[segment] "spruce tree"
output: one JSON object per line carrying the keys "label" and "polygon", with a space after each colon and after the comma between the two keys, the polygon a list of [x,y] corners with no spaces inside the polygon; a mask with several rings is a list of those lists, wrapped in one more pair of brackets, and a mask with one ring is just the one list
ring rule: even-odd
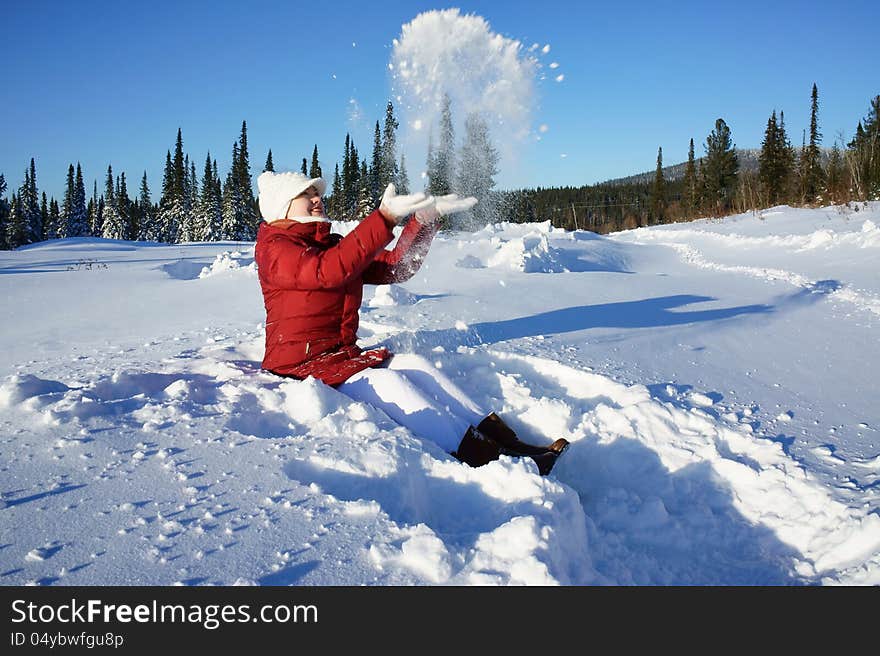
{"label": "spruce tree", "polygon": [[208,153],[203,174],[201,192],[198,204],[195,239],[204,242],[221,240],[222,208],[217,194],[210,154]]}
{"label": "spruce tree", "polygon": [[177,213],[175,209],[176,199],[174,166],[171,159],[170,151],[167,151],[165,168],[163,176],[162,190],[159,203],[159,208],[156,220],[156,229],[152,233],[156,241],[168,243],[176,242],[178,232]]}
{"label": "spruce tree", "polygon": [[363,175],[359,163],[359,159],[358,152],[352,139],[350,146],[349,158],[350,160],[350,179],[346,185],[347,193],[345,214],[346,212],[346,220],[356,220],[360,218],[359,207],[359,200],[363,181],[362,179]]}
{"label": "spruce tree", "polygon": [[55,237],[48,237],[47,234],[55,232],[55,226],[49,224],[49,213],[48,200],[45,192],[42,192],[40,205],[41,227],[41,233],[38,240],[39,241]]}
{"label": "spruce tree", "polygon": [[356,201],[355,218],[361,220],[370,214],[373,210],[375,206],[373,203],[372,185],[370,179],[366,158],[361,162],[358,195]]}
{"label": "spruce tree", "polygon": [[132,221],[132,202],[128,195],[125,172],[122,172],[119,177],[119,190],[116,196],[117,208],[121,219],[123,239],[128,240],[134,237]]}
{"label": "spruce tree", "polygon": [[56,229],[56,236],[59,238],[65,238],[69,236],[80,236],[74,234],[72,229],[74,220],[74,200],[76,192],[73,163],[71,163],[68,168],[67,181],[64,195],[62,203],[62,217],[60,222]]}
{"label": "spruce tree", "polygon": [[685,218],[693,218],[696,213],[698,205],[698,182],[697,180],[693,139],[691,138],[689,142],[688,159],[685,170],[683,183],[684,189],[683,193],[685,214]]}
{"label": "spruce tree", "polygon": [[15,249],[25,244],[27,237],[27,230],[24,215],[23,217],[20,197],[13,193],[11,202],[11,206],[8,220],[6,228],[6,244],[9,249]]}
{"label": "spruce tree", "polygon": [[89,233],[89,218],[86,203],[86,195],[81,167],[80,163],[77,161],[72,210],[72,213],[67,222],[68,236],[87,236]]}
{"label": "spruce tree", "polygon": [[495,209],[492,191],[495,185],[495,176],[498,172],[499,156],[491,140],[487,123],[478,113],[471,113],[466,117],[464,141],[459,152],[458,174],[455,183],[457,193],[463,197],[474,196],[478,201],[476,206],[469,211],[457,216],[449,217],[442,225],[462,229],[471,229],[495,222]]}
{"label": "spruce tree", "polygon": [[357,161],[352,162],[351,153],[352,144],[348,132],[345,137],[344,150],[341,184],[341,196],[337,203],[338,218],[341,220],[351,220],[352,197],[355,193],[353,186],[353,182],[356,176]]}
{"label": "spruce tree", "polygon": [[221,232],[224,239],[239,241],[250,241],[255,239],[258,223],[258,215],[253,195],[247,149],[247,143],[246,122],[243,122],[240,139],[233,146],[233,163],[230,173],[227,177],[222,196],[222,219]]}
{"label": "spruce tree", "polygon": [[665,222],[667,202],[666,195],[666,183],[663,175],[662,152],[661,146],[658,151],[655,173],[651,196],[651,219],[653,223],[659,224]]}
{"label": "spruce tree", "polygon": [[266,162],[264,166],[263,172],[275,172],[272,156],[272,152],[270,148],[267,155]]}
{"label": "spruce tree", "polygon": [[0,250],[7,249],[6,234],[9,218],[10,207],[5,195],[7,189],[7,185],[4,174],[0,174]]}
{"label": "spruce tree", "polygon": [[157,227],[146,171],[144,171],[140,184],[139,195],[139,205],[138,230],[137,239],[147,241],[157,241]]}
{"label": "spruce tree", "polygon": [[120,240],[125,239],[125,228],[117,200],[117,189],[114,185],[114,179],[112,171],[112,166],[108,166],[107,176],[105,182],[105,203],[103,215],[103,228],[102,237],[106,239],[111,239]]}
{"label": "spruce tree", "polygon": [[25,172],[25,181],[19,192],[19,201],[21,217],[24,222],[24,240],[20,245],[35,243],[41,240],[43,232],[42,219],[39,203],[39,197],[36,184],[35,159],[31,158],[29,169]]}
{"label": "spruce tree", "polygon": [[311,162],[311,165],[309,169],[308,176],[311,178],[319,178],[323,177],[322,170],[319,162],[317,145],[315,144],[313,151]]}
{"label": "spruce tree", "polygon": [[342,188],[342,183],[338,164],[336,162],[332,184],[332,193],[328,201],[328,215],[333,218],[337,218],[341,216],[340,205],[340,201],[343,197]]}
{"label": "spruce tree", "polygon": [[811,113],[809,135],[809,143],[806,156],[805,187],[805,200],[810,203],[820,200],[824,184],[824,173],[821,162],[821,153],[819,145],[822,137],[818,124],[818,96],[817,87],[814,82],[812,89],[811,98]]}
{"label": "spruce tree", "polygon": [[301,172],[302,174],[307,176],[308,174],[307,158],[303,157],[305,158],[302,158],[301,168]]}
{"label": "spruce tree", "polygon": [[101,236],[103,229],[103,215],[102,217],[103,204],[99,202],[99,197],[97,193],[97,181],[95,180],[93,184],[92,211],[89,216],[89,234],[92,236]]}
{"label": "spruce tree", "polygon": [[373,206],[377,206],[379,198],[385,187],[381,186],[383,178],[382,143],[379,121],[375,121],[374,140],[371,163],[368,176],[369,180],[369,187]]}
{"label": "spruce tree", "polygon": [[739,164],[735,150],[735,146],[732,142],[729,128],[723,119],[718,118],[714,129],[707,137],[705,148],[706,152],[705,163],[702,167],[704,188],[707,200],[717,217],[731,209],[737,186],[737,179]]}
{"label": "spruce tree", "polygon": [[49,212],[47,224],[47,239],[53,239],[58,237],[58,227],[61,223],[61,218],[58,203],[53,197],[49,205]]}
{"label": "spruce tree", "polygon": [[772,206],[782,203],[788,198],[790,183],[794,162],[794,156],[784,126],[784,114],[780,112],[780,117],[777,122],[775,109],[768,120],[759,160],[759,169],[758,176],[761,187],[764,202]]}
{"label": "spruce tree", "polygon": [[380,175],[378,181],[378,187],[380,196],[389,183],[394,183],[400,190],[400,170],[397,165],[396,154],[396,130],[400,126],[394,115],[392,102],[388,100],[382,134],[382,146]]}
{"label": "spruce tree", "polygon": [[406,169],[405,160],[405,155],[401,154],[400,164],[398,169],[397,178],[397,189],[399,194],[410,194],[410,184]]}

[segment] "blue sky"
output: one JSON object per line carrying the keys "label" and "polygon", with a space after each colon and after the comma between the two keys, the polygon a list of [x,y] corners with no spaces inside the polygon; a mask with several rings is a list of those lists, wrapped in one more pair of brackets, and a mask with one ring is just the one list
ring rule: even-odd
{"label": "blue sky", "polygon": [[[455,8],[484,17],[495,33],[522,43],[551,46],[541,58],[545,79],[537,79],[532,115],[534,137],[518,145],[518,164],[504,168],[496,180],[501,188],[589,184],[654,168],[658,146],[662,146],[666,165],[686,160],[689,138],[695,139],[697,156],[717,117],[726,119],[738,148],[758,147],[771,110],[784,110],[791,140],[798,145],[808,122],[811,85],[818,84],[823,144],[830,146],[841,130],[848,140],[880,88],[880,41],[876,37],[880,6],[876,1],[703,3],[473,2],[442,4],[419,2],[168,2],[36,1],[9,3],[2,10],[5,28],[0,50],[6,71],[0,117],[3,133],[0,168],[11,188],[19,187],[31,157],[35,157],[39,190],[61,199],[68,163],[82,162],[89,196],[95,178],[101,190],[108,163],[116,173],[125,171],[132,196],[145,169],[155,202],[158,198],[166,151],[173,148],[178,126],[200,176],[208,150],[225,176],[242,121],[247,120],[252,171],[258,174],[271,147],[276,167],[296,169],[317,143],[326,175],[341,158],[345,133],[351,133],[362,156],[370,157],[374,122],[381,119],[392,89],[389,71],[393,39],[423,10]],[[417,178],[424,162],[408,161],[410,179]]]}

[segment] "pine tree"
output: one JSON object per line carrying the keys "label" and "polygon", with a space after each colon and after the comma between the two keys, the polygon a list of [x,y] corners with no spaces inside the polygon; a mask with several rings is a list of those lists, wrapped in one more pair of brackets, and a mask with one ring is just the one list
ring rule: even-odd
{"label": "pine tree", "polygon": [[311,178],[319,178],[323,177],[322,170],[319,162],[317,145],[315,144],[312,156],[310,169],[308,175]]}
{"label": "pine tree", "polygon": [[662,146],[658,150],[657,162],[651,196],[651,218],[652,222],[657,224],[664,223],[666,218],[667,199],[666,198],[666,183],[663,175],[662,152]]}
{"label": "pine tree", "polygon": [[272,153],[271,149],[269,149],[265,165],[264,166],[263,172],[269,171],[270,173],[275,171],[272,157]]}
{"label": "pine tree", "polygon": [[69,236],[79,236],[72,234],[74,200],[76,192],[73,163],[71,163],[68,169],[67,182],[62,203],[62,220],[56,228],[56,236],[59,238],[65,238]]}
{"label": "pine tree", "polygon": [[381,155],[381,167],[377,185],[380,196],[389,183],[393,183],[400,190],[400,170],[397,165],[396,154],[396,130],[400,126],[394,115],[393,104],[388,100],[382,136]]}
{"label": "pine tree", "polygon": [[704,192],[709,205],[717,217],[731,209],[735,192],[737,187],[737,179],[739,164],[734,145],[731,140],[730,129],[722,118],[716,120],[715,128],[707,138],[705,148],[706,152],[705,163],[702,167]]}
{"label": "pine tree", "polygon": [[451,185],[454,175],[454,132],[451,114],[451,102],[448,94],[444,94],[443,103],[441,108],[439,145],[429,158],[428,165],[428,192],[434,195],[444,195],[452,192]]}
{"label": "pine tree", "polygon": [[308,173],[307,158],[303,157],[305,158],[302,158],[301,169],[301,173],[304,175],[308,175]]}
{"label": "pine tree", "polygon": [[818,124],[818,96],[817,87],[814,82],[812,89],[811,98],[811,111],[809,144],[807,148],[805,172],[805,199],[809,204],[821,199],[821,194],[824,187],[824,173],[821,162],[821,154],[819,145],[822,137]]}
{"label": "pine tree", "polygon": [[452,227],[464,229],[478,227],[494,222],[495,218],[495,207],[492,192],[495,185],[495,176],[498,172],[499,156],[491,141],[488,125],[478,113],[470,113],[466,119],[464,141],[459,152],[458,174],[456,180],[456,192],[462,196],[475,196],[478,201],[474,208],[458,217],[448,217]]}
{"label": "pine tree", "polygon": [[684,189],[683,193],[685,214],[686,218],[692,218],[696,213],[698,206],[699,199],[698,194],[698,182],[696,172],[693,138],[689,142],[688,159],[685,170],[683,185]]}

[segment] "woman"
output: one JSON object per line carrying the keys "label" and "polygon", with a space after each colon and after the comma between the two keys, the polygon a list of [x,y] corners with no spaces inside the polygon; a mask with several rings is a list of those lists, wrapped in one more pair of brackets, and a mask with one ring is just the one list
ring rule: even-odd
{"label": "woman", "polygon": [[[266,349],[262,367],[277,375],[302,379],[310,375],[360,401],[374,405],[419,436],[432,440],[462,461],[476,467],[496,459],[502,454],[533,457],[543,475],[549,472],[556,458],[569,443],[560,439],[547,448],[523,444],[495,413],[485,414],[443,374],[422,357],[410,354],[394,356],[385,348],[363,351],[356,344],[363,284],[388,284],[406,281],[417,272],[429,248],[441,216],[470,209],[477,201],[452,194],[436,198],[425,194],[397,195],[393,184],[386,189],[379,207],[345,237],[332,233],[322,200],[327,182],[293,172],[264,172],[258,177],[259,205],[264,221],[258,229],[255,254],[266,311]],[[393,250],[384,249],[395,237],[391,230],[411,215]]]}

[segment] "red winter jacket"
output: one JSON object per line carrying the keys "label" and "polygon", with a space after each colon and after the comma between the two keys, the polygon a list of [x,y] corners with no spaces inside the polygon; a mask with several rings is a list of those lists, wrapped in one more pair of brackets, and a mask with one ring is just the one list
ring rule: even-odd
{"label": "red winter jacket", "polygon": [[277,374],[302,378],[311,375],[330,385],[338,385],[358,371],[379,364],[392,355],[385,349],[363,352],[356,344],[363,284],[386,284],[408,280],[418,270],[436,232],[436,228],[422,225],[413,217],[404,229],[393,251],[384,250],[393,239],[393,233],[377,209],[345,237],[330,233],[330,222],[299,222],[287,220],[259,224],[255,254],[266,311],[266,345],[262,368]]}

